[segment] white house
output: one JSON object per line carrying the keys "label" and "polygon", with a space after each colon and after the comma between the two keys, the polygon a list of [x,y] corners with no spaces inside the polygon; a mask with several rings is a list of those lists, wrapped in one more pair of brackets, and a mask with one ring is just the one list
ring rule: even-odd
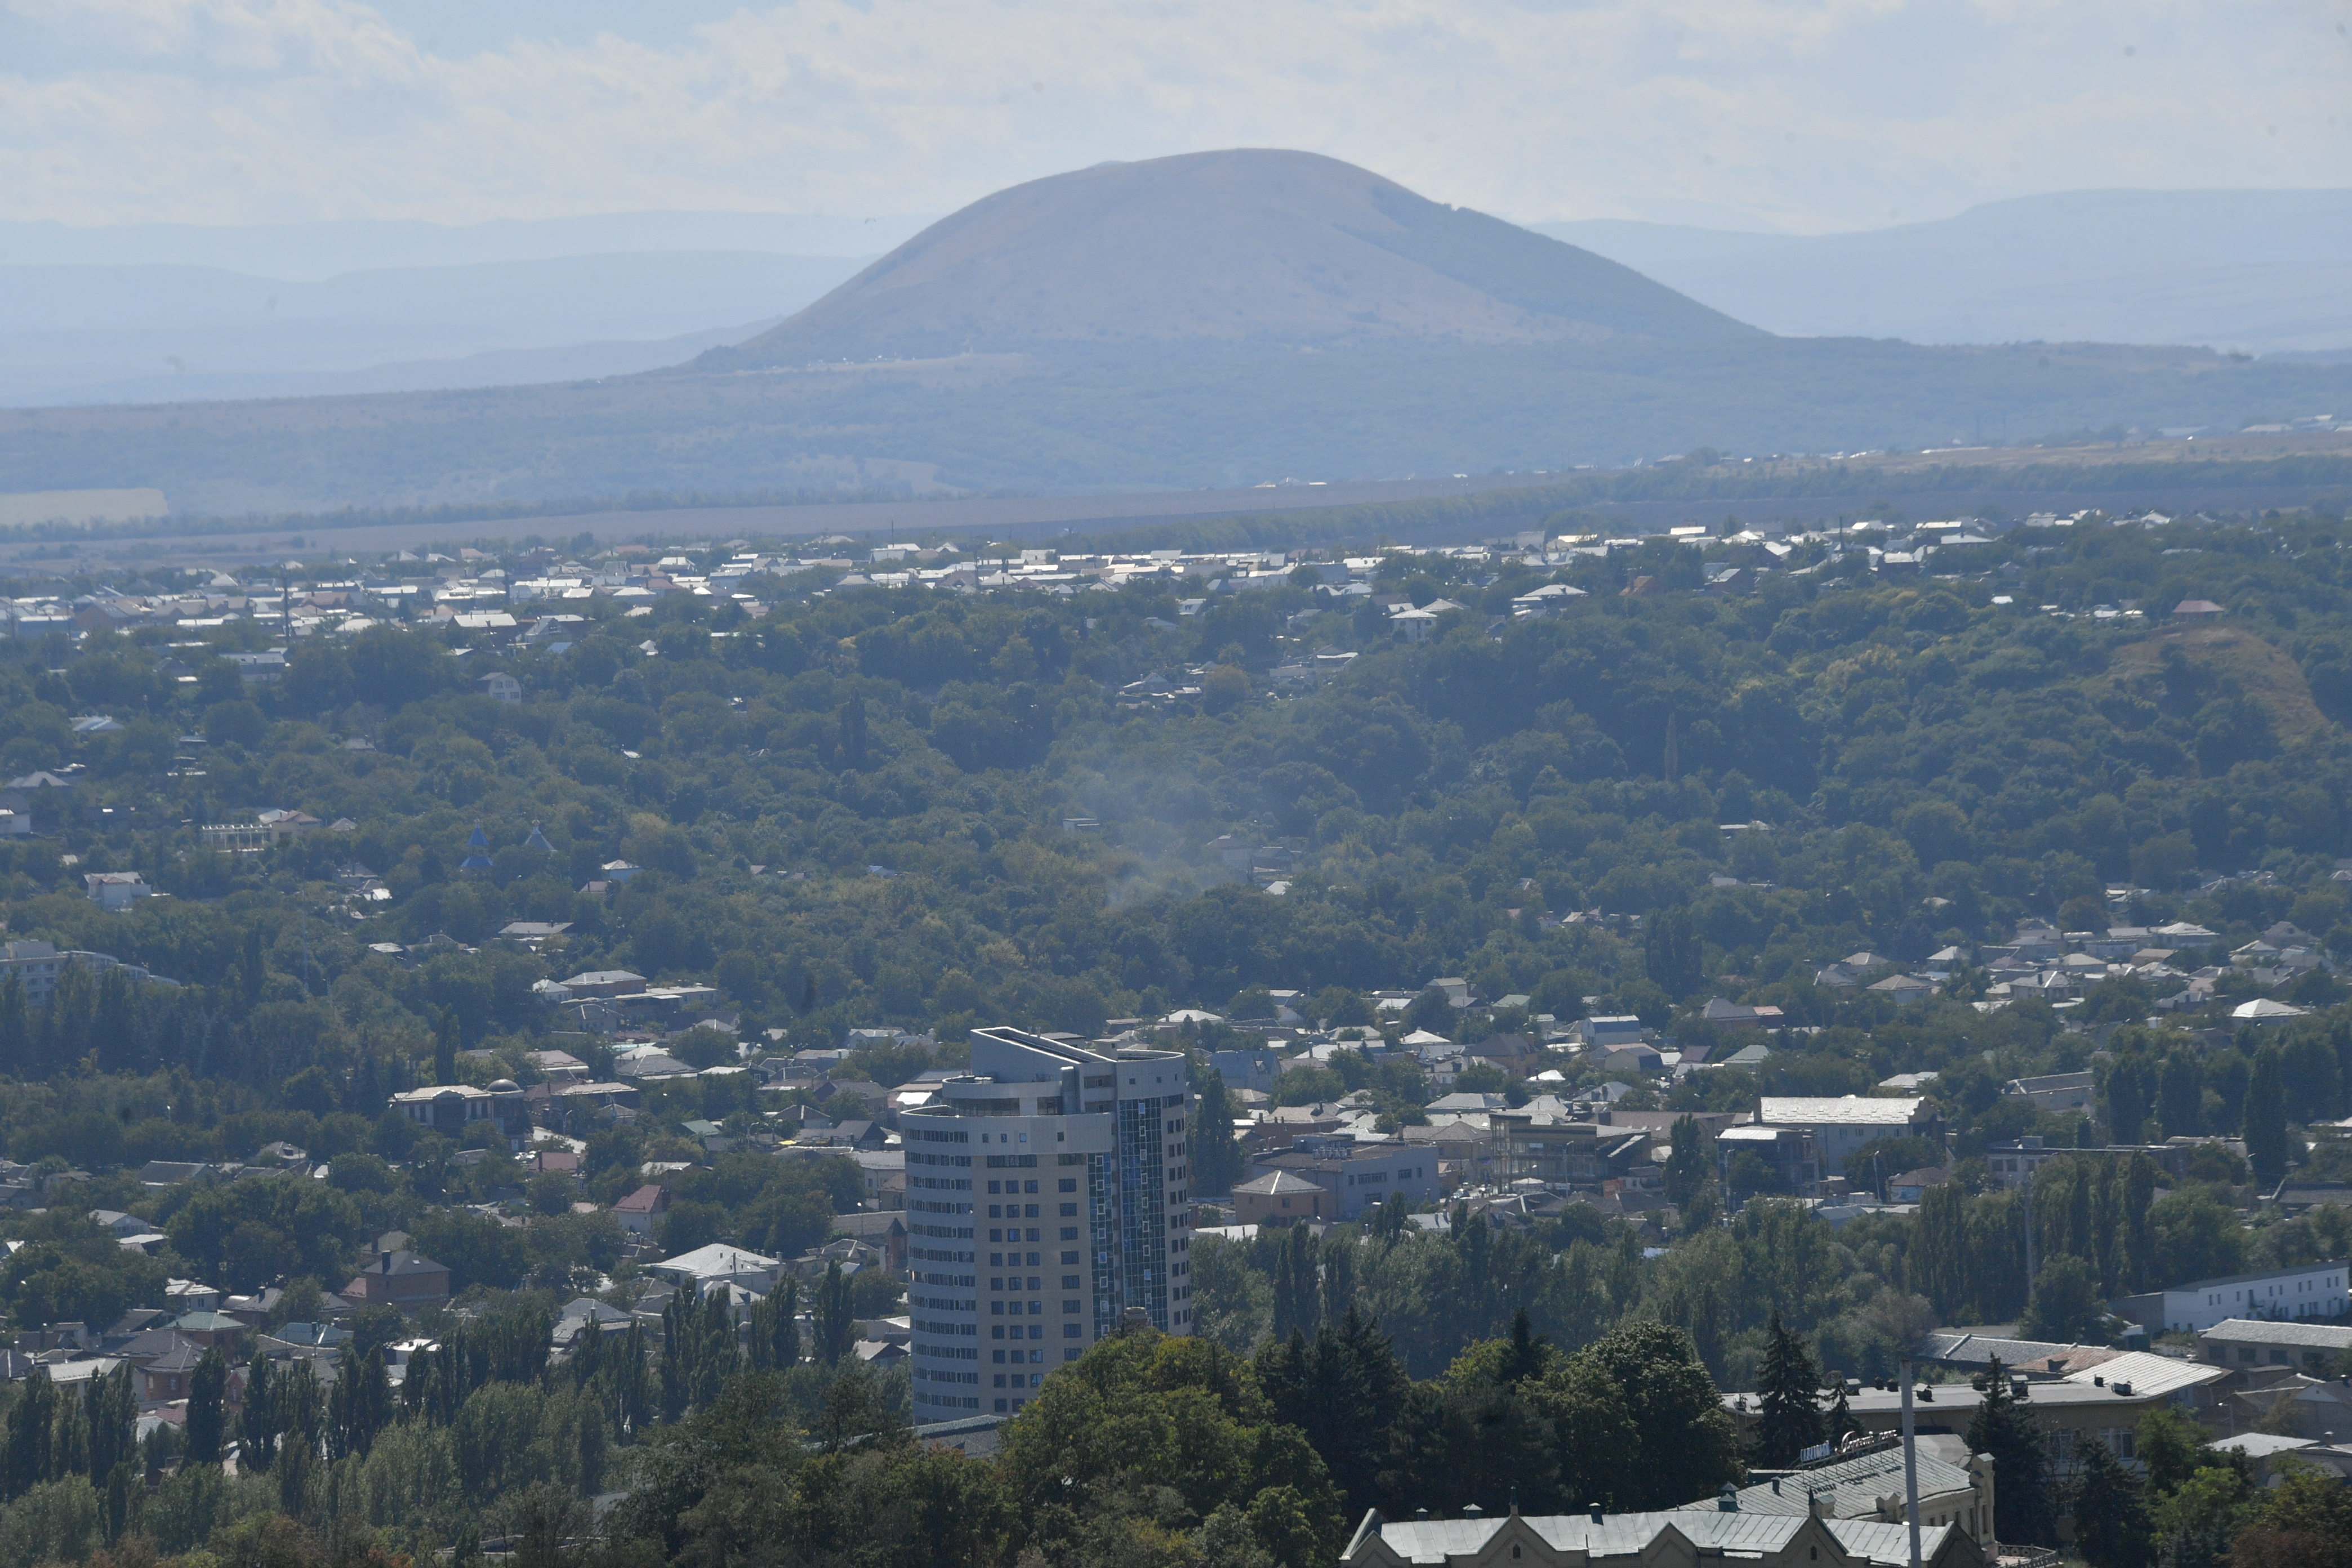
{"label": "white house", "polygon": [[2162,1291],[2165,1330],[2201,1333],[2230,1319],[2342,1320],[2352,1307],[2352,1260],[2338,1258],[2295,1268],[2195,1281]]}

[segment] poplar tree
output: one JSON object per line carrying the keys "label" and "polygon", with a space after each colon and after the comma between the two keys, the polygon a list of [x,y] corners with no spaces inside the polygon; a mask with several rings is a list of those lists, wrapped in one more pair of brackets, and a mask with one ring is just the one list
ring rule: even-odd
{"label": "poplar tree", "polygon": [[222,1457],[227,1365],[216,1348],[208,1348],[191,1375],[190,1394],[184,1420],[189,1464],[217,1464]]}
{"label": "poplar tree", "polygon": [[2242,1135],[2257,1183],[2265,1189],[2274,1187],[2284,1176],[2289,1152],[2284,1099],[2279,1053],[2275,1047],[2266,1047],[2257,1053],[2245,1098]]}

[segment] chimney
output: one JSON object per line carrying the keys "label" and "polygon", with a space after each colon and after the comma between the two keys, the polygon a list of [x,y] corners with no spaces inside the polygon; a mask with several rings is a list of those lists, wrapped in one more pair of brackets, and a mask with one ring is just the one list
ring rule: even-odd
{"label": "chimney", "polygon": [[1589,1505],[1589,1512],[1591,1522],[1597,1524],[1604,1523],[1604,1513],[1603,1505],[1596,1500]]}
{"label": "chimney", "polygon": [[1475,1521],[1483,1518],[1483,1511],[1477,1504],[1474,1502],[1465,1506],[1463,1511],[1463,1519],[1470,1521]]}
{"label": "chimney", "polygon": [[1720,1511],[1730,1512],[1738,1511],[1738,1489],[1732,1483],[1727,1482],[1720,1488],[1717,1505]]}

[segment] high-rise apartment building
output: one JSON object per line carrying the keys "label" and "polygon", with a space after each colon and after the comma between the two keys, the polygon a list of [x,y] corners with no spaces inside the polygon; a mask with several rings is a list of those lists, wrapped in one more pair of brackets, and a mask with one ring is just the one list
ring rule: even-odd
{"label": "high-rise apartment building", "polygon": [[1006,1027],[973,1031],[970,1071],[941,1083],[936,1103],[900,1115],[907,1166],[907,1217],[914,1411],[917,1423],[1021,1409],[1054,1366],[1075,1360],[1138,1309],[1163,1332],[1190,1333],[1189,1078],[1181,1053],[1135,1047],[1107,1052]]}

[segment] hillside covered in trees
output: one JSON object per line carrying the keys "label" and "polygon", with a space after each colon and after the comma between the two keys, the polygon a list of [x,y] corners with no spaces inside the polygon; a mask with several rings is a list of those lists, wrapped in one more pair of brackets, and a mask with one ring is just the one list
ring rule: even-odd
{"label": "hillside covered in trees", "polygon": [[[1546,1505],[1673,1506],[1739,1473],[1713,1388],[1753,1388],[1789,1335],[1816,1372],[1878,1378],[1936,1322],[2012,1323],[2028,1311],[2024,1203],[1987,1180],[1983,1149],[2029,1134],[2065,1147],[2224,1134],[2176,1178],[2131,1162],[2053,1161],[2035,1188],[2038,1332],[2095,1335],[2107,1298],[2251,1267],[2345,1255],[2344,1208],[2248,1220],[2251,1195],[2287,1173],[2347,1174],[2326,1124],[2352,1113],[2352,538],[2339,517],[2310,514],[2026,529],[1938,550],[1916,575],[1844,540],[1663,542],[1530,566],[1517,551],[1389,553],[1361,595],[1326,593],[1316,570],[1243,593],[1178,576],[1076,593],[841,587],[837,572],[751,579],[753,602],[674,593],[636,616],[606,597],[552,641],[404,623],[296,643],[276,683],[247,683],[226,656],[264,646],[253,622],[14,643],[0,666],[0,769],[67,780],[25,792],[37,833],[0,848],[5,934],[141,964],[176,986],[69,966],[49,1003],[0,983],[0,1150],[47,1207],[1,1214],[0,1303],[16,1331],[111,1321],[182,1277],[229,1290],[331,1291],[395,1228],[451,1268],[450,1371],[380,1396],[361,1362],[409,1330],[376,1321],[332,1394],[286,1394],[272,1468],[219,1477],[194,1427],[153,1446],[151,1488],[101,1394],[9,1394],[0,1559],[206,1552],[225,1560],[478,1547],[499,1530],[554,1558],[596,1494],[625,1490],[595,1550],[637,1562],[846,1561],[853,1543],[955,1541],[968,1561],[1306,1563],[1329,1558],[1361,1508],[1502,1506],[1506,1475]],[[926,1452],[891,1434],[904,1384],[838,1369],[842,1342],[761,1352],[677,1315],[609,1364],[530,1356],[565,1301],[634,1285],[612,1202],[674,1163],[664,1242],[800,1254],[864,1195],[848,1162],[711,1151],[689,1121],[745,1141],[797,1096],[740,1073],[647,1083],[641,1114],[589,1131],[576,1179],[530,1173],[494,1137],[446,1138],[387,1109],[391,1094],[437,1079],[537,1081],[529,1053],[560,1041],[604,1079],[614,1058],[534,985],[606,970],[707,987],[735,1031],[688,1030],[667,1046],[698,1068],[893,1027],[930,1043],[865,1047],[858,1081],[894,1088],[992,1022],[1088,1035],[1187,1007],[1248,1019],[1279,989],[1318,1023],[1481,1039],[1590,1014],[1633,1013],[1686,1047],[1724,1043],[1700,1013],[1712,997],[1782,1009],[1768,1060],[1666,1078],[1570,1063],[1564,1088],[1622,1079],[1627,1109],[1748,1110],[1765,1094],[1845,1095],[1916,1073],[1951,1130],[1955,1178],[1911,1212],[1828,1225],[1763,1184],[1722,1192],[1710,1152],[1681,1160],[1667,1235],[1581,1205],[1517,1229],[1384,1207],[1364,1224],[1198,1247],[1198,1342],[1115,1341],[1050,1381],[992,1465]],[[2067,931],[2188,923],[2210,932],[2165,984],[2121,974],[2063,1001],[2004,994],[1970,962],[1925,1002],[1816,978],[1857,951],[1900,968],[2006,939],[2028,918]],[[1347,1050],[1275,1091],[1301,1104],[1365,1089],[1401,1124],[1424,1114],[1419,1069]],[[282,1141],[325,1171],[149,1188],[147,1162],[246,1162]],[[1601,1406],[1699,1435],[1654,1464],[1579,1445]],[[269,806],[330,824],[254,855],[206,847],[201,830]],[[2284,921],[2311,937],[2322,962],[2290,975],[2231,964],[2230,952]],[[2090,1070],[2089,1114],[2000,1092],[2012,1078]],[[1487,1005],[1374,1013],[1371,992],[1416,992],[1460,976]],[[163,894],[102,910],[84,879],[134,869]],[[81,1215],[128,1213],[163,1241],[133,1252]],[[1213,1136],[1234,1110],[1207,1072],[1193,1136]],[[1284,852],[1278,879],[1229,864],[1232,843]],[[2255,1030],[2231,1014],[2267,996],[2302,1016]],[[1583,590],[1538,616],[1513,602],[1550,581]],[[535,945],[500,937],[517,921],[568,928]],[[1381,595],[1439,610],[1400,624]]]}

